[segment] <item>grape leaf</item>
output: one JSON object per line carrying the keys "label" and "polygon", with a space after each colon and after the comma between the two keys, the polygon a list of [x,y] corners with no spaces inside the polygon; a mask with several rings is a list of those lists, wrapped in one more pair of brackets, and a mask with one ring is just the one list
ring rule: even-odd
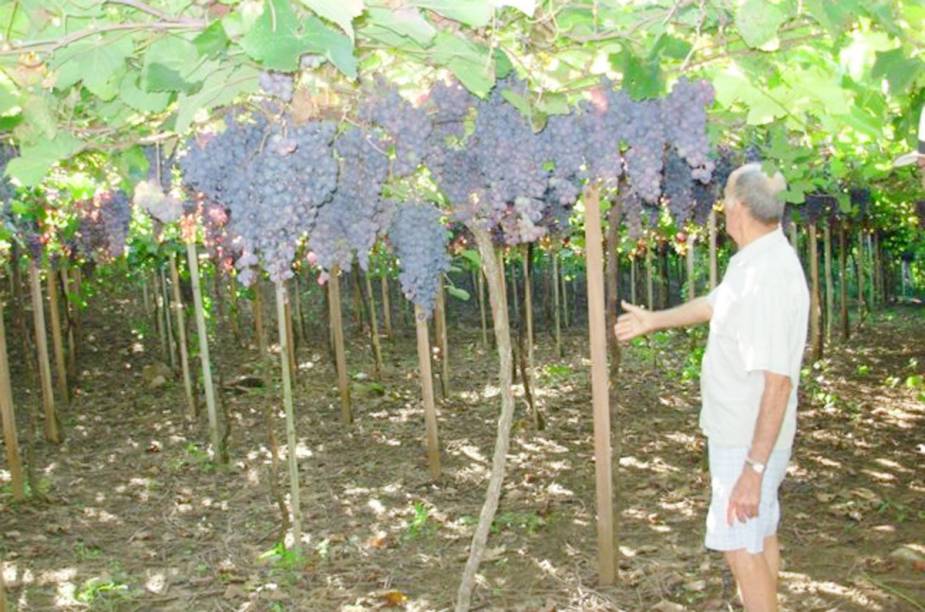
{"label": "grape leaf", "polygon": [[354,32],[352,24],[353,19],[362,14],[364,8],[364,4],[363,0],[300,0],[301,3],[318,15],[340,26],[344,31],[352,40],[354,36]]}
{"label": "grape leaf", "polygon": [[123,80],[121,87],[120,96],[125,103],[138,111],[156,113],[164,110],[170,102],[172,95],[166,92],[147,92],[142,90],[138,85],[138,75],[129,72]]}
{"label": "grape leaf", "polygon": [[917,78],[925,69],[925,65],[922,61],[912,58],[907,58],[901,47],[889,51],[877,52],[876,60],[871,72],[872,77],[876,79],[886,79],[890,87],[890,93],[894,95],[902,94]]}
{"label": "grape leaf", "polygon": [[735,24],[741,36],[748,46],[754,48],[764,48],[777,39],[778,28],[787,20],[787,15],[776,5],[764,0],[745,0],[739,6],[735,15]]}
{"label": "grape leaf", "polygon": [[420,7],[428,8],[450,19],[457,21],[474,28],[480,28],[489,24],[493,14],[493,8],[490,3],[483,0],[421,0],[415,4]]}
{"label": "grape leaf", "polygon": [[463,289],[453,286],[447,286],[446,289],[447,293],[453,297],[461,301],[468,301],[470,298],[470,294]]}
{"label": "grape leaf", "polygon": [[64,132],[59,132],[55,138],[42,140],[35,144],[21,146],[20,156],[11,160],[7,165],[6,174],[24,186],[29,187],[37,185],[43,179],[54,164],[73,155],[83,147],[83,143],[71,134]]}
{"label": "grape leaf", "polygon": [[221,21],[216,21],[194,39],[193,43],[200,55],[204,57],[214,57],[226,49],[229,43],[229,40]]}
{"label": "grape leaf", "polygon": [[192,76],[200,64],[200,57],[195,45],[190,41],[177,37],[166,37],[158,40],[151,45],[145,54],[141,85],[144,91],[153,92],[164,92],[179,91],[190,93],[198,87]]}
{"label": "grape leaf", "polygon": [[336,66],[345,75],[351,79],[355,79],[357,75],[357,67],[353,44],[350,38],[328,27],[319,19],[315,17],[310,17],[305,21],[304,52],[312,53],[323,56]]}
{"label": "grape leaf", "polygon": [[176,122],[174,127],[175,131],[182,133],[189,128],[197,114],[201,111],[207,111],[216,106],[226,104],[242,93],[254,91],[258,88],[259,72],[250,66],[241,66],[225,66],[215,71],[205,79],[202,87],[197,93],[190,95],[181,94],[178,99]]}
{"label": "grape leaf", "polygon": [[536,0],[493,0],[493,4],[499,9],[508,6],[518,9],[529,17],[533,17],[536,9]]}
{"label": "grape leaf", "polygon": [[[374,38],[379,38],[375,35],[383,30],[393,33],[397,36],[407,38],[422,46],[430,45],[437,31],[420,13],[417,9],[409,7],[398,9],[388,9],[371,6],[367,8],[369,25],[364,27],[361,32]],[[399,43],[393,46],[401,46]]]}
{"label": "grape leaf", "polygon": [[111,100],[118,92],[114,75],[119,75],[125,65],[125,60],[135,50],[132,38],[97,35],[64,47],[56,52],[49,65],[56,71],[56,89],[63,90],[81,81],[95,95],[105,100]]}
{"label": "grape leaf", "polygon": [[301,30],[302,24],[292,9],[287,0],[266,0],[263,11],[252,27],[241,38],[240,45],[249,56],[269,69],[287,72],[298,71],[300,56],[309,51],[311,44],[308,37],[302,35]]}
{"label": "grape leaf", "polygon": [[490,52],[486,47],[472,43],[445,31],[440,31],[435,38],[433,50],[433,57],[436,63],[443,65],[452,71],[464,86],[476,95],[482,97],[488,94],[495,82],[494,64],[490,59]]}

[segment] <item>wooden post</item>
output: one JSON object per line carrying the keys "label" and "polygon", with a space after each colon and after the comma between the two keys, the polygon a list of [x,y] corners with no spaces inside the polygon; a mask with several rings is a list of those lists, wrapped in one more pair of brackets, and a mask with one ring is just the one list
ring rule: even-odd
{"label": "wooden post", "polygon": [[171,370],[176,371],[177,366],[176,353],[176,344],[170,312],[173,306],[168,289],[168,285],[164,268],[162,266],[158,272],[160,276],[161,284],[163,295],[164,312],[163,312],[168,344],[169,363]]}
{"label": "wooden post", "polygon": [[570,313],[568,303],[568,295],[566,274],[562,272],[560,267],[561,290],[562,294],[563,319],[562,322],[565,328],[569,327],[570,323]]}
{"label": "wooden post", "polygon": [[709,286],[711,291],[716,288],[718,280],[717,257],[717,226],[716,211],[711,209],[708,219],[709,253]]}
{"label": "wooden post", "polygon": [[864,246],[864,234],[863,229],[859,229],[858,234],[857,253],[856,257],[857,279],[857,287],[859,326],[862,321],[868,308],[865,302],[865,274],[864,267],[865,263]]}
{"label": "wooden post", "polygon": [[685,246],[687,247],[686,258],[687,292],[687,299],[692,300],[696,298],[695,264],[695,241],[693,235],[689,235]]}
{"label": "wooden post", "polygon": [[823,344],[821,324],[820,293],[820,285],[818,259],[818,243],[815,223],[810,223],[807,227],[807,231],[809,246],[809,263],[811,283],[810,323],[811,355],[814,362],[820,360],[823,355]]}
{"label": "wooden post", "polygon": [[637,304],[637,259],[634,252],[630,258],[630,298],[632,304]]}
{"label": "wooden post", "polygon": [[232,330],[232,334],[237,344],[241,346],[240,311],[237,282],[233,274],[229,273],[228,276],[229,281],[230,318],[230,323]]}
{"label": "wooden post", "polygon": [[443,277],[441,275],[436,296],[435,321],[436,341],[437,341],[440,353],[440,359],[441,371],[440,375],[441,389],[441,395],[444,400],[448,399],[450,395],[450,387],[448,357],[448,345],[446,315],[446,303]]}
{"label": "wooden post", "polygon": [[516,266],[513,260],[513,249],[511,252],[509,269],[510,273],[510,285],[511,303],[513,307],[513,313],[512,317],[518,326],[520,325],[520,298],[518,286],[518,281],[516,271]]}
{"label": "wooden post", "polygon": [[294,328],[291,304],[287,293],[287,298],[285,302],[285,324],[288,336],[287,340],[287,357],[289,361],[290,373],[290,378],[293,379],[298,375],[296,352],[297,347],[294,338]]}
{"label": "wooden post", "polygon": [[294,542],[293,549],[299,555],[302,535],[301,526],[300,491],[297,450],[297,440],[295,426],[292,386],[292,374],[290,368],[290,338],[291,330],[287,326],[287,300],[285,284],[278,280],[275,284],[276,292],[276,304],[280,350],[280,362],[282,374],[283,399],[286,418],[287,451],[290,485],[291,522]]}
{"label": "wooden post", "polygon": [[482,341],[483,347],[487,347],[489,342],[488,337],[487,323],[485,301],[484,274],[479,269],[476,273],[476,281],[480,314]]}
{"label": "wooden post", "polygon": [[441,463],[438,436],[437,416],[435,405],[433,382],[433,376],[431,368],[431,353],[428,327],[426,314],[420,306],[415,305],[415,312],[417,343],[417,348],[419,363],[426,436],[426,443],[428,464],[432,480],[437,481],[441,474]]}
{"label": "wooden post", "polygon": [[152,306],[149,292],[148,283],[148,276],[147,272],[143,272],[142,277],[142,282],[143,304],[146,315],[150,317],[152,313]]}
{"label": "wooden post", "polygon": [[840,325],[842,332],[842,337],[846,342],[850,337],[850,328],[848,302],[847,273],[847,245],[845,228],[843,223],[839,223],[839,261]]}
{"label": "wooden post", "polygon": [[[534,390],[534,344],[533,319],[532,274],[530,268],[530,262],[532,251],[532,244],[529,244],[523,254],[523,276],[526,346],[524,351],[526,358],[525,389]],[[541,430],[544,426],[536,402],[535,394],[530,402],[534,424],[536,430]]]}
{"label": "wooden post", "polygon": [[169,347],[167,334],[164,320],[164,303],[163,298],[164,294],[161,287],[160,276],[157,270],[154,274],[154,298],[156,330],[160,341],[161,347],[162,359],[169,360]]}
{"label": "wooden post", "polygon": [[77,378],[77,357],[76,324],[77,318],[76,311],[80,306],[73,303],[71,296],[77,292],[79,288],[70,286],[70,279],[67,267],[62,267],[60,271],[60,275],[65,296],[64,305],[64,309],[67,322],[67,371],[68,379],[71,385],[76,384]]}
{"label": "wooden post", "polygon": [[829,219],[825,219],[823,227],[823,259],[825,290],[825,342],[830,344],[832,336],[834,310],[833,297],[834,289],[833,284],[831,254],[831,223]]}
{"label": "wooden post", "polygon": [[646,281],[647,303],[647,307],[650,311],[655,309],[654,296],[653,263],[652,250],[651,245],[647,244],[646,247]]}
{"label": "wooden post", "polygon": [[56,380],[59,399],[65,403],[69,403],[69,392],[66,359],[63,342],[63,336],[60,318],[60,304],[57,277],[53,267],[49,265],[47,276],[49,315],[56,375]]}
{"label": "wooden post", "polygon": [[370,322],[370,328],[376,376],[377,380],[381,380],[384,368],[378,326],[376,305],[370,275],[367,273],[363,275],[365,280],[365,287],[368,300],[368,306]]}
{"label": "wooden post", "polygon": [[328,284],[330,313],[329,317],[334,339],[335,356],[341,405],[342,423],[349,424],[353,422],[353,418],[349,384],[346,366],[341,304],[341,299],[339,277],[339,268],[335,266],[330,272]]}
{"label": "wooden post", "polygon": [[[5,303],[0,298],[0,418],[2,422],[4,443],[7,465],[10,472],[12,496],[15,501],[22,501],[25,497],[25,486],[22,462],[19,448],[11,384],[5,332],[4,313]],[[0,580],[2,580],[2,568],[0,568]]]}
{"label": "wooden post", "polygon": [[605,242],[606,246],[605,258],[606,328],[610,357],[609,370],[611,389],[615,389],[621,358],[621,350],[615,334],[620,299],[619,282],[620,277],[619,256],[619,238],[620,222],[622,215],[622,204],[618,199],[612,205],[608,212],[608,224]]}
{"label": "wooden post", "polygon": [[393,338],[389,284],[386,270],[383,270],[380,280],[380,284],[383,318],[383,324],[386,337],[391,340]]}
{"label": "wooden post", "polygon": [[187,402],[187,416],[191,420],[196,416],[196,404],[193,392],[192,379],[189,363],[188,347],[186,333],[185,315],[180,288],[180,282],[175,253],[170,253],[169,264],[174,307],[178,334],[178,340],[185,395]]}
{"label": "wooden post", "polygon": [[499,418],[491,472],[484,502],[470,547],[469,554],[457,594],[455,612],[465,612],[470,609],[472,592],[478,570],[499,503],[509,445],[515,405],[512,384],[512,357],[510,328],[505,290],[502,281],[504,271],[487,232],[476,221],[469,225],[479,248],[482,268],[487,281],[499,361],[499,381],[501,397],[501,414]]}
{"label": "wooden post", "polygon": [[[552,282],[554,306],[555,349],[557,357],[562,358],[563,354],[561,326],[560,287],[559,250],[555,248],[552,252],[553,279]],[[484,320],[484,310],[483,312],[483,322]]]}
{"label": "wooden post", "polygon": [[195,318],[197,327],[201,365],[209,426],[210,439],[213,447],[213,452],[216,459],[222,456],[219,429],[211,367],[208,339],[208,333],[205,320],[198,263],[198,256],[195,243],[189,242],[186,246],[194,302]]}
{"label": "wooden post", "polygon": [[613,585],[615,578],[615,560],[613,518],[613,500],[610,425],[610,413],[608,387],[606,331],[604,297],[602,238],[598,187],[593,187],[585,190],[585,234],[590,352],[594,431],[596,488],[597,494],[597,519],[599,583],[603,586]]}
{"label": "wooden post", "polygon": [[868,287],[869,285],[869,305],[872,310],[880,303],[880,298],[878,293],[879,287],[878,271],[876,264],[876,258],[872,236],[874,232],[869,232],[866,237],[867,247],[867,256],[870,273]]}
{"label": "wooden post", "polygon": [[33,308],[34,331],[42,393],[45,420],[44,425],[44,432],[46,440],[56,444],[62,442],[54,400],[48,350],[44,311],[44,301],[42,295],[40,272],[37,262],[33,260],[30,266],[30,285]]}

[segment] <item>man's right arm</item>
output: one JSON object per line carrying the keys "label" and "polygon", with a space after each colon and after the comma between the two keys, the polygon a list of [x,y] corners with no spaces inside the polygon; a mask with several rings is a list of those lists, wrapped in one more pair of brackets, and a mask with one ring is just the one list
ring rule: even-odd
{"label": "man's right arm", "polygon": [[704,296],[687,302],[677,307],[660,311],[651,312],[625,302],[621,303],[626,312],[617,319],[616,332],[618,340],[625,341],[661,329],[692,326],[709,321],[712,316],[712,307],[708,297]]}

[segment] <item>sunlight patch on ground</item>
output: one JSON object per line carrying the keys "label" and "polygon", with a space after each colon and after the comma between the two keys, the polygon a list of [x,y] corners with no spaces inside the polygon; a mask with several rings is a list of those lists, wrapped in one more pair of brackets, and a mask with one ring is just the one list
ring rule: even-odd
{"label": "sunlight patch on ground", "polygon": [[[884,610],[882,606],[856,588],[824,580],[816,580],[806,574],[785,571],[781,571],[780,575],[785,589],[791,593],[798,594],[816,593],[834,596],[868,610]],[[828,601],[819,601],[818,605],[829,608],[832,602]],[[835,606],[836,609],[841,606]]]}

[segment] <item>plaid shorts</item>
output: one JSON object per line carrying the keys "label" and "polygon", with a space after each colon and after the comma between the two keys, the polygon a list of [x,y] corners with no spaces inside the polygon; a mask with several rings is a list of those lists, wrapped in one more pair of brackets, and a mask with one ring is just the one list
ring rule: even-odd
{"label": "plaid shorts", "polygon": [[734,518],[732,526],[726,523],[726,514],[730,495],[744,467],[748,449],[744,448],[718,446],[710,442],[708,448],[712,495],[706,523],[705,546],[709,549],[723,551],[746,549],[749,553],[756,554],[763,552],[764,539],[777,533],[781,513],[778,498],[778,489],[785,476],[791,453],[790,449],[774,450],[769,458],[762,481],[762,488],[758,516],[743,523]]}

